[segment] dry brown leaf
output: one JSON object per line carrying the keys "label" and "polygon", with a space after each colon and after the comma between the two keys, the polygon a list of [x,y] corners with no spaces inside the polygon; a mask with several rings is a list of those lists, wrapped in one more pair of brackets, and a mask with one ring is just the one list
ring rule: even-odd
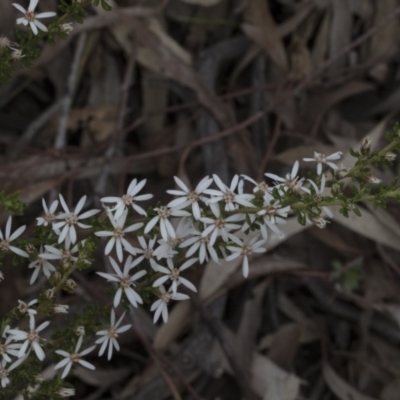
{"label": "dry brown leaf", "polygon": [[362,394],[343,379],[331,368],[331,367],[326,360],[323,365],[323,374],[325,381],[334,394],[341,400],[378,400],[371,397]]}
{"label": "dry brown leaf", "polygon": [[[275,364],[270,359],[259,353],[254,353],[252,358],[251,373],[251,387],[255,392],[266,400],[296,400],[299,393],[300,385],[300,379],[295,375],[287,372]],[[222,369],[232,374],[230,365],[225,356],[218,343],[215,343],[213,351],[213,359],[218,360]],[[234,352],[237,347],[237,339],[232,331],[224,326],[223,333],[224,337]]]}
{"label": "dry brown leaf", "polygon": [[[301,335],[299,339],[300,344],[307,344],[321,339],[321,331],[318,326],[315,320],[310,319],[306,319],[301,322],[297,322],[285,324],[292,327],[294,330],[296,326],[301,331]],[[267,349],[271,347],[275,339],[275,334],[268,334],[261,338],[258,346],[258,350],[261,351]]]}
{"label": "dry brown leaf", "polygon": [[291,63],[290,76],[295,80],[300,80],[306,77],[311,73],[312,69],[310,53],[306,45],[301,37],[295,35],[292,39],[290,47],[290,57]]}
{"label": "dry brown leaf", "polygon": [[339,210],[332,207],[331,210],[333,214],[333,219],[337,222],[349,229],[361,235],[391,248],[396,250],[400,250],[400,242],[398,238],[394,236],[392,231],[380,222],[377,219],[372,213],[365,209],[361,210],[362,216],[361,218],[351,213],[348,218],[339,213]]}
{"label": "dry brown leaf", "polygon": [[242,28],[245,34],[265,49],[273,61],[285,72],[288,70],[288,65],[286,51],[283,44],[279,30],[268,8],[267,2],[260,0],[248,0],[247,7],[244,17],[246,22],[242,24]]}
{"label": "dry brown leaf", "polygon": [[252,379],[251,384],[253,389],[259,394],[263,396],[263,400],[294,400],[298,398],[300,387],[300,380],[293,374],[287,372],[280,368],[268,358],[257,353],[253,358],[252,373]]}
{"label": "dry brown leaf", "polygon": [[287,371],[291,369],[293,362],[299,347],[302,328],[301,324],[286,324],[281,326],[275,334],[270,350],[268,354],[268,358],[281,368]]}
{"label": "dry brown leaf", "polygon": [[262,320],[261,307],[261,303],[263,299],[265,291],[269,284],[269,280],[267,278],[253,289],[252,295],[246,302],[242,312],[242,316],[236,337],[237,337],[237,357],[238,363],[242,366],[242,370],[247,374],[246,379],[248,379],[252,361],[252,357],[256,349],[257,334]]}

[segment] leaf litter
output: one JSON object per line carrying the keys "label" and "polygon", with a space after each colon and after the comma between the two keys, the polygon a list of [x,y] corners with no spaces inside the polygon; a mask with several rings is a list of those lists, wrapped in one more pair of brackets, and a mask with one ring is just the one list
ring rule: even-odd
{"label": "leaf litter", "polygon": [[[104,191],[119,190],[130,177],[148,178],[149,189],[159,200],[166,200],[165,189],[172,187],[175,174],[194,184],[213,167],[231,176],[245,171],[253,176],[267,151],[267,171],[284,175],[295,161],[312,155],[313,151],[328,153],[344,151],[343,164],[351,163],[349,148],[357,149],[368,133],[376,146],[383,142],[385,130],[399,119],[400,78],[397,19],[391,19],[374,31],[374,27],[399,10],[396,0],[328,0],[268,1],[188,0],[152,1],[116,0],[110,13],[92,13],[83,25],[77,25],[68,40],[46,48],[31,70],[19,70],[15,81],[0,88],[1,190],[21,192],[21,198],[28,204],[27,216],[33,218],[40,207],[40,198],[62,188],[74,197],[93,191],[105,164],[110,168]],[[124,350],[115,357],[115,369],[104,362],[96,372],[77,370],[75,378],[80,399],[108,398],[163,399],[177,398],[165,383],[165,376],[183,399],[197,398],[243,399],[238,383],[241,378],[255,398],[266,400],[324,399],[357,400],[394,400],[398,398],[400,366],[397,353],[400,340],[400,206],[389,203],[386,211],[362,207],[363,218],[343,218],[337,211],[325,232],[309,225],[301,226],[291,217],[283,228],[284,237],[270,237],[267,255],[253,259],[248,280],[242,278],[239,261],[209,265],[196,272],[199,283],[199,304],[188,302],[174,305],[168,323],[149,329],[152,317],[143,309],[134,316],[143,328],[143,336],[133,335],[124,342]],[[66,126],[67,140],[65,148],[54,149],[61,112],[56,105],[65,94],[65,83],[79,38],[87,34]],[[118,111],[123,88],[123,75],[132,56],[135,64],[117,154],[107,159],[106,152],[116,139]],[[24,296],[25,269],[15,266],[15,284],[1,290],[1,310]],[[11,7],[3,1],[0,5],[0,27],[11,36]],[[213,331],[202,318],[198,306],[218,321]],[[96,284],[88,274],[81,277],[94,292]],[[282,122],[274,140],[271,135],[277,118]],[[242,129],[235,129],[242,121],[253,121]],[[226,131],[224,138],[212,139],[212,135]],[[216,167],[211,155],[221,154]],[[227,342],[227,348],[221,349],[221,338]],[[244,368],[232,368],[231,360]],[[207,135],[209,142],[196,144]],[[310,165],[300,164],[305,174]],[[226,349],[233,351],[229,362]]]}

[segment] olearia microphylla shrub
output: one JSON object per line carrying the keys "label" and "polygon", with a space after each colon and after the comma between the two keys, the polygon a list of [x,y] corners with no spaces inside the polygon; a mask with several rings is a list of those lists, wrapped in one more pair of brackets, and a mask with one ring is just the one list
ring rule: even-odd
{"label": "olearia microphylla shrub", "polygon": [[107,0],[58,0],[58,10],[36,12],[40,0],[30,0],[27,9],[17,2],[12,3],[19,15],[16,21],[17,26],[15,30],[15,41],[0,33],[0,82],[9,82],[12,78],[17,63],[21,67],[30,67],[39,56],[44,42],[53,46],[57,38],[66,39],[74,28],[74,23],[82,23],[84,18],[88,15],[88,7],[91,5],[97,6],[101,5],[104,10],[108,11],[112,10]]}
{"label": "olearia microphylla shrub", "polygon": [[[166,191],[173,197],[167,204],[158,204],[145,210],[143,204],[154,197],[145,190],[146,180],[133,179],[123,196],[108,196],[101,199],[102,209],[87,209],[87,195],[83,196],[74,207],[69,207],[61,193],[51,204],[42,199],[43,214],[38,217],[35,230],[30,238],[24,237],[25,226],[18,227],[10,215],[0,233],[0,257],[2,262],[7,256],[31,270],[30,285],[41,283],[37,298],[18,302],[0,322],[0,399],[9,399],[18,394],[30,399],[55,399],[73,396],[75,392],[67,380],[76,363],[91,370],[96,368],[95,356],[111,359],[119,349],[118,336],[132,327],[125,318],[126,311],[148,303],[155,323],[168,321],[168,310],[172,303],[189,299],[188,293],[197,291],[196,287],[187,277],[187,270],[207,263],[212,260],[217,263],[239,259],[244,278],[250,274],[252,257],[267,251],[270,235],[282,235],[281,227],[289,216],[296,215],[299,224],[326,227],[332,214],[331,209],[336,206],[345,217],[352,213],[362,216],[357,204],[369,201],[376,207],[385,207],[388,198],[400,201],[400,189],[397,185],[397,180],[386,186],[370,172],[372,167],[390,168],[400,149],[400,128],[397,124],[387,135],[388,145],[378,152],[371,152],[371,138],[365,138],[359,151],[350,151],[355,161],[353,165],[343,166],[340,162],[342,154],[338,152],[327,156],[316,152],[312,157],[304,159],[308,166],[314,164],[314,173],[308,171],[308,178],[300,176],[299,161],[295,162],[290,171],[283,177],[267,172],[265,181],[257,182],[245,175],[235,175],[229,184],[225,183],[216,175],[205,177],[192,189],[175,176],[176,189]],[[99,276],[99,282],[109,289],[109,307],[98,304],[90,305],[71,315],[67,305],[55,303],[60,291],[73,294],[78,286],[71,277],[73,271],[86,271],[93,267],[93,255],[97,248],[101,248],[110,268],[95,273]],[[0,206],[7,210],[20,212],[23,208],[17,198],[0,193]],[[56,375],[55,379],[45,380],[41,377],[42,368],[52,362]],[[54,314],[65,314],[58,317],[59,325],[51,324]],[[1,280],[8,279],[1,273]],[[139,243],[135,248],[131,243]]]}

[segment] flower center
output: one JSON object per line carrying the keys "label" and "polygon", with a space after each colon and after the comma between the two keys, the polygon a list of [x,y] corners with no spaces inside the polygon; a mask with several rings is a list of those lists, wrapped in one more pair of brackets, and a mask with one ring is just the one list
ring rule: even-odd
{"label": "flower center", "polygon": [[124,236],[124,233],[122,229],[120,228],[116,228],[113,233],[113,237],[116,238],[120,238]]}
{"label": "flower center", "polygon": [[215,226],[220,229],[224,228],[225,226],[225,220],[221,218],[219,218],[215,220]]}
{"label": "flower center", "polygon": [[2,355],[6,353],[7,349],[6,345],[4,344],[0,344],[0,355]]}
{"label": "flower center", "polygon": [[179,274],[180,274],[179,270],[175,269],[173,269],[170,274],[170,278],[172,281],[180,279],[179,278]]}
{"label": "flower center", "polygon": [[55,220],[55,216],[54,215],[50,213],[46,213],[44,218],[47,223],[51,223]]}
{"label": "flower center", "polygon": [[8,376],[8,371],[4,368],[0,368],[0,378],[3,379],[7,378]]}
{"label": "flower center", "polygon": [[143,255],[146,259],[150,259],[153,258],[153,249],[144,249],[143,254]]}
{"label": "flower center", "polygon": [[36,14],[32,11],[28,12],[25,13],[25,20],[26,18],[29,22],[33,22],[35,19]]}
{"label": "flower center", "polygon": [[77,353],[72,353],[74,354],[70,354],[70,360],[73,362],[78,362],[80,359],[80,355]]}
{"label": "flower center", "polygon": [[228,191],[225,192],[223,198],[226,203],[233,202],[235,198],[235,194],[228,190]]}
{"label": "flower center", "polygon": [[78,219],[76,215],[74,214],[69,215],[66,219],[66,223],[70,226],[74,225],[78,223]]}
{"label": "flower center", "polygon": [[202,242],[200,243],[208,244],[209,242],[209,238],[207,235],[206,237],[202,237],[200,241]]}
{"label": "flower center", "polygon": [[9,241],[7,240],[2,240],[0,243],[0,250],[4,251],[8,251],[9,249]]}
{"label": "flower center", "polygon": [[245,246],[243,246],[242,251],[242,255],[248,256],[252,255],[253,251],[252,247],[247,245]]}
{"label": "flower center", "polygon": [[19,306],[18,307],[19,311],[22,313],[26,313],[28,309],[28,305],[24,302],[20,302]]}
{"label": "flower center", "polygon": [[108,331],[107,336],[108,334],[108,338],[112,339],[113,338],[117,338],[119,336],[117,332],[114,328],[109,328]]}
{"label": "flower center", "polygon": [[270,216],[274,216],[277,215],[278,210],[275,206],[269,205],[265,207],[266,211],[266,214]]}
{"label": "flower center", "polygon": [[162,206],[157,210],[158,214],[161,218],[168,219],[171,214],[171,212],[169,208],[165,206]]}
{"label": "flower center", "polygon": [[130,286],[132,282],[130,281],[130,277],[128,276],[123,276],[120,281],[120,287],[124,289],[130,287]]}
{"label": "flower center", "polygon": [[322,153],[321,153],[317,155],[315,159],[317,160],[315,161],[322,163],[326,162],[326,155]]}
{"label": "flower center", "polygon": [[30,342],[39,342],[39,338],[40,338],[38,333],[36,333],[38,332],[33,330],[28,333],[28,337],[27,337]]}
{"label": "flower center", "polygon": [[198,201],[200,196],[199,195],[197,192],[193,191],[191,191],[188,195],[188,199],[192,201],[193,202]]}
{"label": "flower center", "polygon": [[126,206],[127,206],[131,205],[134,201],[133,197],[131,195],[127,194],[126,194],[122,196],[122,200]]}
{"label": "flower center", "polygon": [[162,301],[166,303],[167,305],[170,302],[171,298],[171,294],[167,292],[165,294],[164,292],[161,296]]}

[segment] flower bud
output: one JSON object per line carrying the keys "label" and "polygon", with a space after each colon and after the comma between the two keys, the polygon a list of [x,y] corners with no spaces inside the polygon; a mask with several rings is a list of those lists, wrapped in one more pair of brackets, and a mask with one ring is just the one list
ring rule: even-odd
{"label": "flower bud", "polygon": [[396,154],[392,152],[388,152],[384,155],[384,159],[387,161],[391,162],[395,160],[396,158]]}
{"label": "flower bud", "polygon": [[51,288],[51,289],[46,290],[45,295],[47,299],[50,299],[54,297],[55,292],[55,288]]}
{"label": "flower bud", "polygon": [[55,314],[60,313],[68,313],[69,306],[67,305],[55,304],[53,307],[53,311]]}
{"label": "flower bud", "polygon": [[75,290],[77,287],[77,286],[76,282],[72,279],[68,279],[66,282],[66,287],[71,290]]}
{"label": "flower bud", "polygon": [[371,149],[372,139],[369,135],[365,137],[362,142],[361,149],[362,153],[369,153],[370,149]]}
{"label": "flower bud", "polygon": [[76,326],[75,333],[77,336],[81,336],[85,335],[85,330],[84,326],[78,326],[77,328]]}
{"label": "flower bud", "polygon": [[372,184],[378,184],[382,182],[380,179],[371,175],[368,175],[366,179],[367,183]]}

